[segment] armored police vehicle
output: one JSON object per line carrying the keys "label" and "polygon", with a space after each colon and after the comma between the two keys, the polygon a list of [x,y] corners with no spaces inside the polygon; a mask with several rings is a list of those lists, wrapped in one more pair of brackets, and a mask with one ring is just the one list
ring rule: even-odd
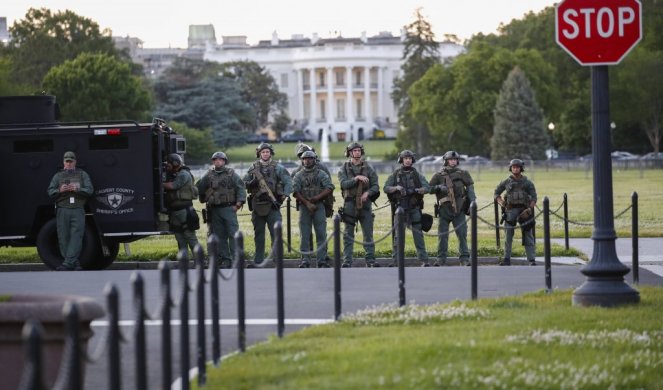
{"label": "armored police vehicle", "polygon": [[54,203],[49,197],[46,190],[53,175],[63,167],[63,155],[65,151],[74,151],[77,157],[77,167],[84,170],[90,175],[95,191],[86,204],[86,227],[80,261],[84,269],[104,269],[114,261],[118,253],[120,243],[130,242],[149,236],[169,233],[162,184],[165,173],[163,162],[169,153],[184,154],[186,145],[185,139],[176,133],[161,120],[156,119],[151,123],[139,123],[131,121],[115,121],[62,123],[57,121],[58,111],[54,96],[21,96],[17,97],[0,97],[0,160],[4,165],[0,195],[0,246],[36,246],[40,257],[46,266],[53,269],[64,262],[58,248]]}

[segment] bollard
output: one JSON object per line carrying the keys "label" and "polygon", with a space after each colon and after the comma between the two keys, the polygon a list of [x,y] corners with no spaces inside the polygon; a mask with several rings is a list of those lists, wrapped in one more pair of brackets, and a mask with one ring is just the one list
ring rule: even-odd
{"label": "bollard", "polygon": [[546,293],[552,293],[551,268],[551,253],[550,230],[550,219],[549,198],[546,196],[543,203],[544,209],[543,208],[544,222],[544,263],[545,275]]}
{"label": "bollard", "polygon": [[212,360],[214,365],[218,366],[220,362],[221,352],[221,336],[219,323],[220,319],[220,303],[218,270],[219,266],[217,259],[219,251],[219,240],[215,233],[208,238],[208,258],[210,270],[210,294],[212,322]]}
{"label": "bollard", "polygon": [[477,226],[477,206],[476,201],[472,201],[470,207],[472,228],[471,226],[471,230],[471,299],[476,301],[478,294],[478,249]]}
{"label": "bollard", "polygon": [[639,235],[638,226],[638,196],[637,192],[633,192],[632,197],[632,268],[633,276],[632,274],[634,284],[639,284],[639,246],[638,233]]}
{"label": "bollard", "polygon": [[405,284],[405,269],[404,265],[405,259],[404,253],[405,239],[405,216],[403,207],[399,207],[396,212],[397,234],[397,240],[396,257],[398,269],[399,291],[399,304],[402,308],[406,303]]}
{"label": "bollard", "polygon": [[277,304],[277,334],[279,338],[282,338],[284,333],[284,293],[283,270],[284,266],[283,259],[283,248],[282,225],[281,221],[277,221],[274,225],[276,243],[275,254],[276,272]]}
{"label": "bollard", "polygon": [[[121,387],[120,345],[121,337],[119,323],[119,293],[117,287],[112,284],[108,284],[105,289],[105,294],[107,298],[108,318],[109,323],[108,336],[108,355],[109,359],[108,380],[110,390],[119,390]],[[172,382],[169,379],[168,383]]]}
{"label": "bollard", "polygon": [[148,389],[147,378],[147,358],[146,345],[144,295],[144,282],[140,272],[134,272],[131,277],[133,286],[134,298],[135,320],[134,334],[135,346],[135,381],[137,389]]}
{"label": "bollard", "polygon": [[38,321],[31,319],[26,322],[22,331],[22,337],[25,348],[25,364],[19,390],[41,390],[46,388],[43,378],[43,369],[42,346],[44,330]]}
{"label": "bollard", "polygon": [[245,299],[245,273],[244,268],[245,258],[243,233],[239,230],[235,235],[235,257],[237,265],[237,281],[238,323],[238,347],[241,353],[246,351],[246,322]]}
{"label": "bollard", "polygon": [[170,267],[167,262],[163,260],[159,262],[158,268],[160,273],[160,280],[162,292],[162,309],[161,313],[162,325],[161,339],[162,349],[161,357],[162,369],[162,387],[164,390],[169,389],[172,382],[172,355],[171,326],[171,308],[172,304],[171,295],[170,272]]}
{"label": "bollard", "polygon": [[197,274],[196,287],[196,297],[197,319],[197,323],[196,327],[197,331],[197,366],[198,370],[197,377],[197,382],[200,388],[206,383],[206,342],[205,319],[205,293],[204,256],[202,248],[200,245],[196,245],[194,249],[194,254]]}
{"label": "bollard", "polygon": [[[292,253],[291,225],[291,198],[288,196],[286,200],[286,208],[287,230],[287,237],[288,253]],[[312,244],[312,239],[311,242]]]}
{"label": "bollard", "polygon": [[334,228],[333,232],[334,236],[334,241],[333,245],[334,251],[334,293],[335,311],[334,317],[337,322],[340,318],[341,314],[341,245],[340,222],[340,214],[337,213],[334,218],[333,223]]}
{"label": "bollard", "polygon": [[[188,293],[189,289],[188,280],[188,264],[187,249],[183,249],[178,252],[177,258],[179,266],[180,280],[180,297],[179,301],[180,311],[180,372],[182,390],[189,390],[190,386],[188,379],[189,375],[189,357],[190,353],[189,348],[189,310]],[[136,387],[140,389],[142,387]]]}
{"label": "bollard", "polygon": [[499,211],[499,205],[495,199],[494,201],[494,210],[495,226],[496,244],[496,248],[500,250],[500,232]]}
{"label": "bollard", "polygon": [[569,229],[568,208],[568,198],[566,193],[564,193],[563,198],[564,220],[564,228],[565,244],[565,248],[568,252],[569,248]]}

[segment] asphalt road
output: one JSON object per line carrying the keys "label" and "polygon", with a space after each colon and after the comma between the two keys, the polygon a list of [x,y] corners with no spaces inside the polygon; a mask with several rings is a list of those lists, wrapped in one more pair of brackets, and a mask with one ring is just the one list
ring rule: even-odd
{"label": "asphalt road", "polygon": [[[81,272],[0,272],[0,293],[22,293],[71,294],[92,297],[105,306],[104,288],[113,283],[120,292],[121,311],[120,318],[129,322],[121,328],[127,340],[122,347],[122,374],[123,388],[135,388],[133,319],[134,313],[131,282],[134,271],[120,270]],[[285,269],[284,274],[286,332],[292,332],[304,326],[331,321],[334,314],[333,269]],[[421,304],[471,299],[470,282],[470,267],[449,266],[424,268],[414,267],[406,268],[406,301]],[[347,313],[382,303],[397,303],[399,298],[397,268],[352,268],[342,270],[342,312]],[[264,340],[276,333],[276,279],[274,269],[247,269],[246,277],[247,344],[251,345]],[[518,266],[500,267],[487,265],[478,267],[478,297],[494,297],[520,294],[545,288],[544,266]],[[222,355],[238,350],[237,335],[237,298],[236,277],[220,281],[221,333]],[[148,388],[161,387],[160,365],[161,347],[159,342],[160,325],[147,325],[148,341]],[[552,269],[552,284],[555,289],[575,288],[581,285],[586,278],[580,273],[581,265],[554,265]],[[146,311],[151,314],[158,309],[161,295],[158,270],[141,270],[145,285]],[[85,389],[107,388],[107,367],[103,359],[99,362],[88,366]],[[94,336],[88,348],[92,351],[103,337],[107,329],[105,318],[93,324]],[[641,267],[639,283],[663,285],[663,278]],[[190,325],[190,367],[195,367],[196,355],[196,328]],[[173,352],[179,353],[179,326],[173,326]],[[171,277],[174,299],[179,285],[178,271],[173,271]],[[178,356],[173,356],[173,377],[179,376],[180,368]],[[190,319],[196,319],[195,303],[192,292],[190,299]],[[211,339],[208,326],[206,358],[211,360]],[[189,272],[190,284],[195,282],[196,273],[193,269]],[[205,317],[209,319],[209,297]],[[174,310],[173,319],[179,319],[179,314]]]}

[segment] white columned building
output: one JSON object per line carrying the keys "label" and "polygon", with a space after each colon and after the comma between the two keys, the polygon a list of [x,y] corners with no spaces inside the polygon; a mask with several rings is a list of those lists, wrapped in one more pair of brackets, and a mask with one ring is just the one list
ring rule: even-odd
{"label": "white columned building", "polygon": [[[244,36],[224,36],[221,44],[209,43],[202,58],[209,61],[226,62],[248,60],[254,61],[267,69],[289,101],[288,114],[292,121],[291,130],[302,131],[317,141],[325,129],[333,140],[345,142],[377,137],[395,137],[397,130],[397,110],[391,97],[394,78],[400,77],[403,51],[403,36],[394,37],[391,33],[384,32],[372,37],[347,38],[339,37],[323,39],[314,34],[310,39],[298,34],[289,39],[279,39],[276,33],[268,40],[261,41],[256,45],[248,45]],[[440,55],[443,60],[460,54],[464,49],[461,45],[449,42],[440,42]]]}

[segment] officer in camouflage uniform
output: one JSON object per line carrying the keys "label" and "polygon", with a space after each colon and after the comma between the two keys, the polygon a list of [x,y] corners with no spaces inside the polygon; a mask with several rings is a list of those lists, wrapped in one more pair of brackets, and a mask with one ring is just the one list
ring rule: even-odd
{"label": "officer in camouflage uniform", "polygon": [[327,253],[326,213],[323,200],[333,192],[334,187],[328,174],[323,171],[316,163],[317,155],[312,151],[305,151],[301,157],[304,169],[299,171],[294,178],[293,192],[298,203],[299,213],[299,224],[301,241],[300,248],[303,257],[299,268],[310,268],[310,255],[304,253],[312,251],[311,240],[312,224],[315,230],[316,238],[316,255],[318,268],[329,268]]}
{"label": "officer in camouflage uniform", "polygon": [[436,267],[446,264],[448,252],[448,245],[449,223],[453,224],[459,243],[459,259],[461,265],[469,265],[469,251],[467,243],[467,230],[466,217],[469,213],[469,207],[471,202],[476,200],[472,179],[470,173],[457,167],[461,156],[455,151],[447,151],[443,157],[444,167],[431,178],[430,185],[430,192],[435,194],[437,199],[436,209],[439,216],[438,239],[438,249]]}
{"label": "officer in camouflage uniform", "polygon": [[350,158],[339,171],[338,175],[340,186],[343,191],[344,204],[341,215],[344,223],[344,240],[343,267],[351,267],[353,259],[354,230],[357,222],[361,224],[363,235],[365,253],[366,267],[379,267],[375,260],[375,245],[373,241],[373,217],[371,202],[376,200],[380,193],[377,173],[361,158],[365,153],[363,145],[353,141],[346,148],[345,156]]}
{"label": "officer in camouflage uniform", "polygon": [[246,201],[246,191],[244,183],[236,172],[232,169],[227,167],[228,159],[225,153],[219,151],[214,153],[211,158],[213,165],[197,184],[200,203],[206,203],[207,217],[210,228],[210,234],[215,234],[219,241],[219,250],[216,256],[221,268],[230,268],[235,251],[235,235],[239,228],[237,216],[237,212]]}
{"label": "officer in camouflage uniform", "polygon": [[[395,212],[398,207],[404,208],[405,223],[411,227],[418,258],[424,268],[429,266],[428,255],[426,251],[422,227],[422,221],[423,195],[429,191],[429,185],[425,177],[418,172],[413,166],[415,160],[415,156],[413,152],[409,150],[404,150],[399,155],[398,162],[402,166],[389,176],[383,188],[392,203],[392,211]],[[392,256],[395,261],[396,250],[394,249]]]}
{"label": "officer in camouflage uniform", "polygon": [[166,163],[167,181],[161,184],[166,192],[165,197],[166,205],[169,212],[169,220],[170,228],[174,233],[178,247],[178,251],[184,250],[188,257],[188,249],[190,248],[193,254],[194,249],[199,243],[196,236],[196,232],[199,228],[199,218],[193,206],[193,200],[198,197],[197,187],[193,183],[194,178],[190,171],[189,167],[185,166],[183,159],[180,155],[174,153],[167,156]]}
{"label": "officer in camouflage uniform", "polygon": [[[296,151],[297,158],[300,160],[301,164],[291,173],[291,177],[294,178],[296,174],[304,168],[304,166],[302,158],[302,154],[307,151],[311,151],[315,153],[315,149],[308,145],[300,142],[297,146]],[[331,174],[327,167],[322,163],[316,155],[315,165],[320,169],[326,173],[331,179]]]}
{"label": "officer in camouflage uniform", "polygon": [[267,224],[272,242],[274,241],[274,224],[283,219],[279,208],[283,202],[292,192],[292,180],[286,169],[281,165],[273,161],[274,149],[270,143],[261,143],[256,149],[256,155],[258,159],[249,169],[243,180],[249,193],[249,204],[252,211],[252,221],[254,228],[254,237],[256,250],[254,260],[255,265],[263,263],[265,255],[265,225]]}
{"label": "officer in camouflage uniform", "polygon": [[[537,199],[537,194],[534,184],[525,176],[521,174],[524,172],[524,162],[520,159],[514,159],[510,161],[509,168],[511,175],[497,186],[494,192],[494,199],[503,207],[505,214],[505,223],[506,237],[504,258],[500,265],[509,266],[512,248],[512,243],[516,224],[520,223],[525,250],[527,259],[530,265],[536,265],[535,259],[536,255],[535,250],[535,242],[533,232],[534,222],[534,209]],[[506,191],[505,199],[501,198],[501,193]]]}
{"label": "officer in camouflage uniform", "polygon": [[85,204],[94,191],[89,175],[83,170],[76,168],[76,156],[74,152],[68,151],[64,155],[64,169],[54,175],[47,189],[48,195],[55,200],[56,210],[56,221],[58,240],[60,252],[64,260],[62,264],[55,269],[59,271],[72,270],[81,270],[79,258],[82,247],[85,228]]}

